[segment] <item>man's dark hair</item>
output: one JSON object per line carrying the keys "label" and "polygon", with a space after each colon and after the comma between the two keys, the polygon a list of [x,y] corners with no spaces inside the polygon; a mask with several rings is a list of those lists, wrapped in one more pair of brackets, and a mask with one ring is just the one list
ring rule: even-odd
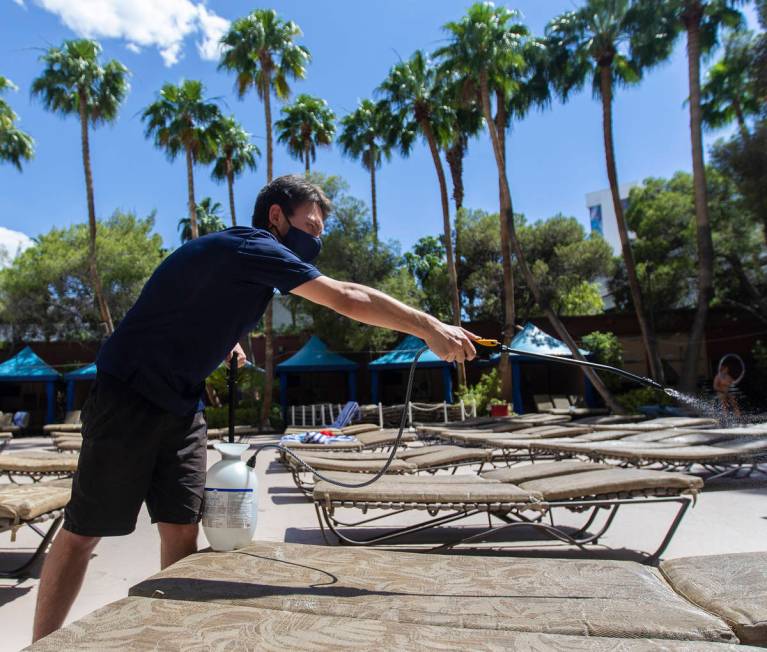
{"label": "man's dark hair", "polygon": [[323,214],[323,221],[332,210],[332,204],[321,188],[301,176],[295,175],[286,175],[277,178],[262,188],[256,200],[252,218],[252,226],[258,228],[269,229],[269,208],[275,204],[279,205],[286,217],[290,217],[298,206],[306,202],[315,202]]}

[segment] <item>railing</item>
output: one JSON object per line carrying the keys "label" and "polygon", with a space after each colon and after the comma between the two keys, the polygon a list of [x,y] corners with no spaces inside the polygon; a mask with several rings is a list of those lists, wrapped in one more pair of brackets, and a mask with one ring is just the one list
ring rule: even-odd
{"label": "railing", "polygon": [[[407,425],[411,428],[416,421],[429,422],[438,422],[463,421],[469,418],[476,418],[477,413],[475,401],[468,405],[461,400],[456,404],[449,404],[445,402],[435,404],[410,402],[407,406],[408,421]],[[289,411],[290,425],[298,427],[317,427],[332,423],[343,408],[342,404],[320,403],[319,404],[291,405]],[[403,404],[387,406],[380,403],[376,405],[360,405],[360,421],[378,424],[381,428],[398,425],[401,415]],[[418,418],[420,412],[423,418]]]}

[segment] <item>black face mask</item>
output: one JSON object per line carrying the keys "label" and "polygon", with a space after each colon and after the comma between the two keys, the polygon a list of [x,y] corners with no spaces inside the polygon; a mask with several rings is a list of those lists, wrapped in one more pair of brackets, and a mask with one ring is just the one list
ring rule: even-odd
{"label": "black face mask", "polygon": [[304,262],[311,263],[316,259],[320,252],[322,247],[322,243],[321,239],[291,225],[288,231],[281,243],[289,249]]}

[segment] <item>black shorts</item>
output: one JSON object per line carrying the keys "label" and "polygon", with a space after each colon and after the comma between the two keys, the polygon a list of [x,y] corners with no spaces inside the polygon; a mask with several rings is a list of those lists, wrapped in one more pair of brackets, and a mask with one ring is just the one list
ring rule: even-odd
{"label": "black shorts", "polygon": [[65,510],[64,528],[74,533],[86,536],[114,536],[128,534],[134,530],[141,504],[146,501],[152,521],[179,524],[194,524],[200,519],[205,484],[207,427],[202,411],[182,417],[172,414],[155,405],[116,378],[100,373],[82,410],[83,428],[83,442],[73,483],[71,499]]}

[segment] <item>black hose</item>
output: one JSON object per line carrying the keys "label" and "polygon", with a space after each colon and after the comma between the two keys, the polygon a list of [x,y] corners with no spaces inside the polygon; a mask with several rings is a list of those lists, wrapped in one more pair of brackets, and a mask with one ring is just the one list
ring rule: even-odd
{"label": "black hose", "polygon": [[251,468],[255,468],[256,457],[260,451],[271,448],[278,450],[291,457],[313,474],[322,480],[337,486],[347,488],[361,488],[371,485],[381,478],[388,470],[397,454],[407,419],[407,407],[410,401],[417,362],[423,353],[429,349],[425,346],[418,350],[410,366],[406,393],[398,433],[389,456],[384,465],[373,477],[361,483],[347,483],[327,477],[307,463],[287,447],[280,444],[265,444],[256,447],[254,453],[247,463]]}
{"label": "black hose", "polygon": [[499,346],[502,351],[515,355],[530,357],[554,363],[582,367],[587,367],[621,376],[638,383],[664,391],[666,390],[663,385],[649,378],[637,375],[619,368],[608,365],[570,358],[555,356],[547,354],[536,353],[514,349],[504,345]]}
{"label": "black hose", "polygon": [[228,378],[228,390],[229,394],[228,413],[228,443],[234,443],[235,427],[236,391],[237,382],[238,362],[239,354],[234,352],[231,357]]}

